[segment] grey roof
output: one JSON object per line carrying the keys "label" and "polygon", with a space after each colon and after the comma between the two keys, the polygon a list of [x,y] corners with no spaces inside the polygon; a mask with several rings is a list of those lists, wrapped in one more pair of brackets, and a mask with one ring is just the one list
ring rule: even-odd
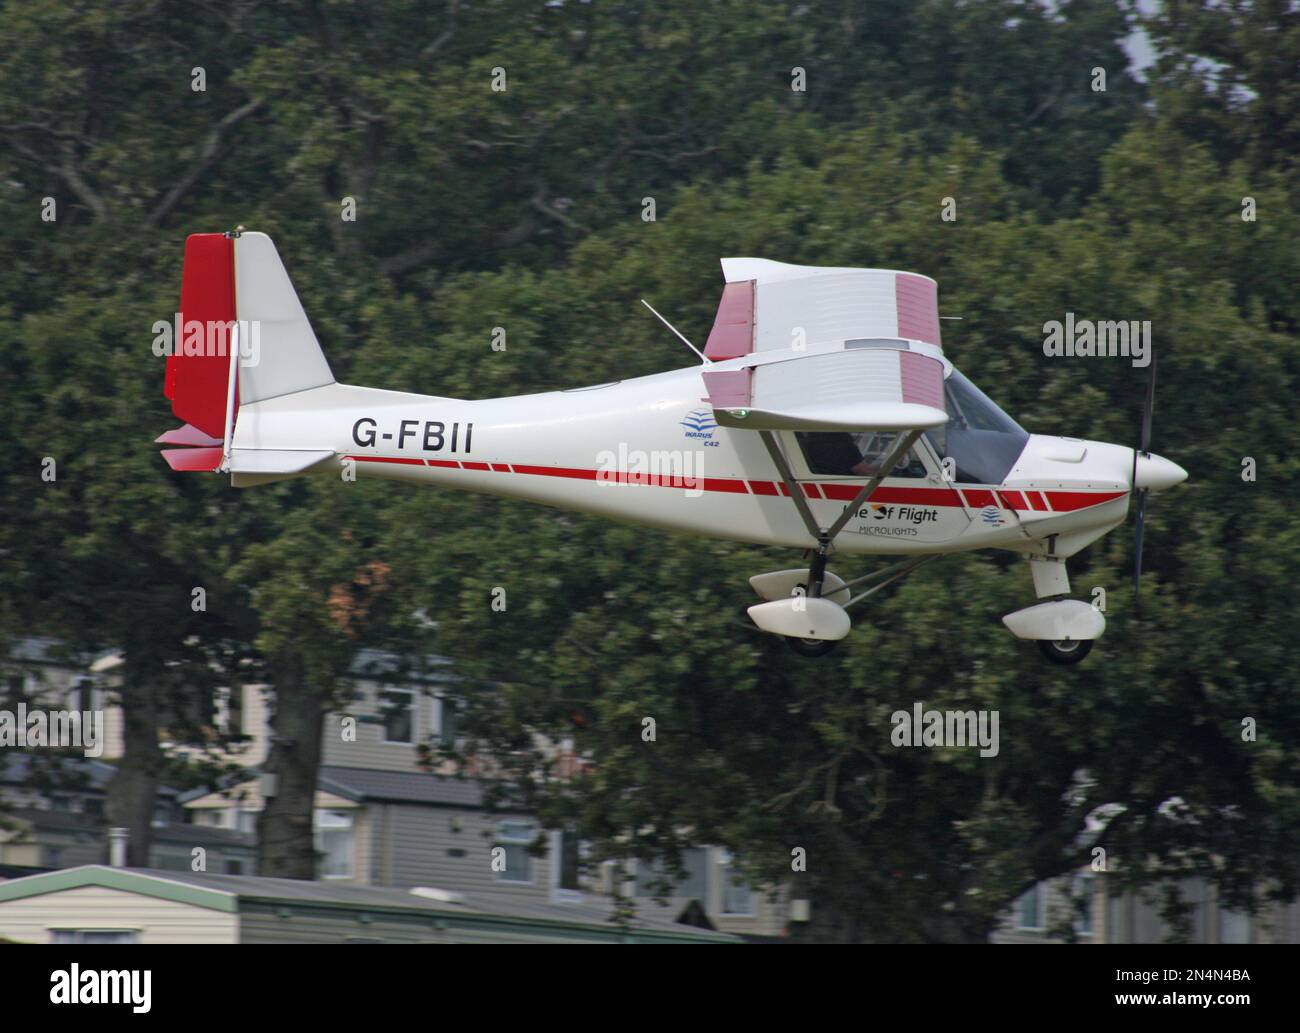
{"label": "grey roof", "polygon": [[[64,754],[37,754],[30,751],[6,751],[0,754],[0,783],[35,788],[33,781],[36,775],[34,763],[38,755],[47,760],[55,760],[62,773],[80,776],[76,779],[69,779],[70,784],[50,787],[52,791],[104,793],[117,769],[115,765],[90,758]],[[177,796],[176,788],[159,784],[158,795],[165,797]]]}
{"label": "grey roof", "polygon": [[[236,830],[183,823],[152,826],[151,837],[155,844],[183,844],[187,846],[201,845],[257,847],[256,837]],[[5,811],[3,817],[46,830],[57,830],[87,833],[106,842],[108,824],[104,818],[90,814],[29,808],[13,808]]]}
{"label": "grey roof", "polygon": [[[589,923],[610,923],[613,914],[614,903],[612,898],[594,894],[585,894],[580,902],[560,904],[522,898],[496,899],[480,894],[461,894],[467,904],[490,913],[508,914],[524,918],[548,919],[561,918]],[[676,921],[675,917],[683,909],[646,908],[643,901],[634,901],[635,911],[632,926],[640,928],[681,931],[690,927]]]}
{"label": "grey roof", "polygon": [[89,814],[64,811],[43,810],[36,808],[11,808],[3,811],[3,817],[41,829],[90,833],[95,839],[104,838],[106,825],[102,818]]}
{"label": "grey roof", "polygon": [[[433,899],[401,889],[254,876],[133,868],[116,869],[101,865],[91,865],[7,881],[1,899],[15,899],[41,893],[42,880],[61,891],[74,883],[102,884],[117,873],[158,883],[187,886],[248,901],[289,904],[297,903],[405,912],[450,917],[481,917],[583,926],[611,934],[612,899],[596,898],[573,904],[528,903],[512,895],[449,895],[449,899]],[[690,927],[656,916],[636,916],[629,925],[633,931],[663,934],[686,940],[742,942],[738,937]],[[117,887],[129,891],[132,887],[124,885]]]}
{"label": "grey roof", "polygon": [[231,829],[180,822],[159,826],[152,828],[152,839],[155,844],[173,844],[180,843],[187,846],[207,844],[221,846],[238,846],[256,850],[257,840],[255,835]]}
{"label": "grey roof", "polygon": [[354,801],[375,800],[473,808],[483,807],[484,793],[478,782],[444,777],[432,774],[330,766],[322,766],[319,772],[318,787]]}
{"label": "grey roof", "polygon": [[153,876],[232,894],[244,899],[311,902],[380,907],[400,906],[414,910],[472,913],[473,909],[463,904],[433,900],[412,895],[406,891],[383,887],[361,886],[330,881],[301,880],[247,875],[226,875],[214,873],[127,868],[123,870],[142,876]]}
{"label": "grey roof", "polygon": [[[386,887],[361,886],[332,882],[190,872],[158,872],[147,869],[126,869],[139,875],[157,875],[206,888],[232,893],[243,899],[310,902],[470,915],[485,914],[503,917],[600,925],[609,923],[613,912],[613,900],[609,898],[586,898],[582,903],[558,904],[521,900],[516,895],[450,894],[450,899],[437,900],[415,895],[409,890]],[[695,930],[660,914],[643,914],[639,912],[630,924],[635,928],[677,933],[692,932],[716,936],[712,931]]]}
{"label": "grey roof", "polygon": [[[372,801],[397,802],[476,809],[484,807],[484,792],[477,781],[456,779],[428,773],[327,765],[321,765],[316,776],[319,789],[355,802]],[[183,804],[211,793],[223,792],[257,778],[260,769],[250,768],[213,787],[200,787],[179,795],[179,802]]]}

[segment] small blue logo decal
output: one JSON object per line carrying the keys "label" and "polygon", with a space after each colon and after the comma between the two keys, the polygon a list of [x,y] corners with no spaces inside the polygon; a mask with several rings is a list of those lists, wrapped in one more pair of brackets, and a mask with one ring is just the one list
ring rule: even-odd
{"label": "small blue logo decal", "polygon": [[718,425],[712,411],[700,409],[691,412],[679,423],[686,428],[685,437],[692,438],[712,439],[714,431]]}

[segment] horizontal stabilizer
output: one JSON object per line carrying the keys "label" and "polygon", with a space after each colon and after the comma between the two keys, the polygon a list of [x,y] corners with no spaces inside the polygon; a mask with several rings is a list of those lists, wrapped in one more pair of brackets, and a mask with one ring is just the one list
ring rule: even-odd
{"label": "horizontal stabilizer", "polygon": [[276,474],[285,475],[301,473],[337,454],[332,450],[284,450],[235,448],[231,455],[231,473]]}
{"label": "horizontal stabilizer", "polygon": [[213,447],[164,449],[161,454],[172,470],[179,472],[201,472],[217,470],[222,460],[222,447]]}
{"label": "horizontal stabilizer", "polygon": [[198,447],[219,446],[223,444],[222,439],[213,437],[191,425],[187,424],[179,428],[166,432],[155,439],[155,443]]}

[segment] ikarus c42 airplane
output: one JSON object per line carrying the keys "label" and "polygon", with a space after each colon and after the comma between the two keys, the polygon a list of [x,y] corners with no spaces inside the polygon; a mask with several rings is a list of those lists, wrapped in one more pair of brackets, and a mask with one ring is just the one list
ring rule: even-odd
{"label": "ikarus c42 airplane", "polygon": [[[1138,571],[1146,495],[1182,483],[1186,471],[1149,451],[1150,388],[1139,447],[1029,433],[955,368],[942,352],[935,280],[914,273],[872,269],[807,267],[753,258],[723,259],[725,285],[714,325],[697,365],[627,380],[531,395],[471,400],[337,384],[271,239],[257,232],[192,235],[187,239],[175,346],[167,364],[165,393],[185,425],[158,438],[173,470],[227,472],[237,488],[339,471],[500,495],[674,531],[805,551],[803,563],[748,579],[759,600],[747,610],[754,623],[806,655],[822,654],[850,632],[849,608],[938,555],[976,549],[1004,549],[1026,556],[1037,602],[1002,618],[1014,636],[1036,641],[1051,660],[1069,664],[1083,659],[1106,624],[1098,608],[1070,597],[1066,560],[1123,522],[1131,499],[1137,497]],[[847,580],[828,569],[828,561],[875,553],[895,558],[881,570]]]}

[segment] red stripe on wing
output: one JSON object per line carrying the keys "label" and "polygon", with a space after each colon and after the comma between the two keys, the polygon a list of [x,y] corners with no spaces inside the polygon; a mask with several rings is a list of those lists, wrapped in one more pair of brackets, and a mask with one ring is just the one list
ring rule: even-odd
{"label": "red stripe on wing", "polygon": [[750,353],[753,349],[754,319],[754,295],[755,281],[745,281],[725,284],[714,324],[708,338],[704,354],[710,359],[717,361],[738,357]]}
{"label": "red stripe on wing", "polygon": [[895,279],[895,298],[897,309],[899,336],[937,345],[941,345],[937,301],[937,286],[933,280],[916,274],[898,273]]}
{"label": "red stripe on wing", "polygon": [[916,352],[903,351],[899,353],[902,396],[904,402],[925,405],[944,412],[945,406],[943,383],[943,365],[939,360]]}

